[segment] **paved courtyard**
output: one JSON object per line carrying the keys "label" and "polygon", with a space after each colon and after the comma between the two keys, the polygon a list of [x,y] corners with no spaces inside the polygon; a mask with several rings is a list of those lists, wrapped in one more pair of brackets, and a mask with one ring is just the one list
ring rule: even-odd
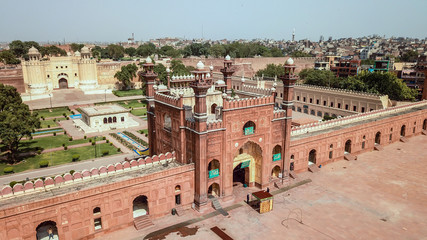
{"label": "paved courtyard", "polygon": [[[427,155],[425,151],[427,147],[427,136],[422,135],[408,139],[407,143],[398,142],[387,146],[380,152],[374,151],[359,155],[357,161],[339,161],[322,167],[318,173],[303,173],[299,175],[299,179],[310,178],[312,182],[290,190],[275,196],[274,211],[260,215],[246,204],[231,211],[228,217],[220,215],[195,223],[184,228],[184,233],[172,232],[165,236],[151,239],[221,239],[209,229],[217,226],[234,239],[389,239],[427,239]],[[132,226],[123,230],[102,237],[102,239],[141,239],[152,231],[153,227],[137,232]],[[183,217],[169,216],[153,222],[162,227],[166,227],[188,219],[194,213],[190,212]]]}

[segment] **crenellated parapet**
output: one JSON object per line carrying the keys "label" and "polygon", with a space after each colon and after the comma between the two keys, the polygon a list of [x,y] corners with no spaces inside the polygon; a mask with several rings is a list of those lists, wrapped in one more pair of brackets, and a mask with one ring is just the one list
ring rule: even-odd
{"label": "crenellated parapet", "polygon": [[241,108],[251,107],[263,105],[274,104],[274,96],[270,95],[268,96],[264,96],[251,98],[233,99],[224,99],[223,107],[224,111],[232,109]]}
{"label": "crenellated parapet", "polygon": [[376,98],[384,96],[386,96],[381,94],[363,92],[337,88],[333,88],[329,87],[312,85],[306,84],[295,84],[295,88],[302,89],[308,89],[319,90],[337,93],[343,94],[350,94],[355,96],[368,97],[374,97]]}
{"label": "crenellated parapet", "polygon": [[360,122],[369,119],[376,118],[380,116],[385,116],[395,114],[412,108],[419,107],[427,105],[427,101],[421,101],[423,102],[418,102],[400,106],[392,107],[385,109],[381,109],[363,113],[361,113],[345,117],[330,120],[321,122],[292,127],[292,131],[291,136],[296,136],[310,132],[318,131],[346,124]]}
{"label": "crenellated parapet", "polygon": [[221,120],[208,120],[207,123],[207,128],[208,132],[210,130],[222,129],[223,127],[223,121]]}
{"label": "crenellated parapet", "polygon": [[273,120],[276,119],[280,119],[286,117],[286,110],[280,109],[275,110],[273,111],[274,117],[273,115]]}
{"label": "crenellated parapet", "polygon": [[256,86],[248,85],[243,85],[241,88],[241,90],[245,92],[249,92],[258,94],[263,95],[271,95],[272,93],[271,89],[265,88],[260,88]]}
{"label": "crenellated parapet", "polygon": [[89,181],[93,181],[96,179],[108,176],[114,176],[126,172],[130,172],[144,169],[148,169],[156,165],[163,164],[174,161],[175,159],[175,152],[168,152],[164,154],[154,155],[150,157],[142,158],[136,160],[120,162],[106,166],[102,166],[98,168],[94,168],[72,173],[74,174],[67,173],[62,175],[58,175],[53,178],[52,177],[48,177],[43,180],[41,178],[34,181],[28,181],[23,184],[18,183],[13,186],[13,188],[9,186],[4,186],[0,192],[0,201],[3,199],[14,197],[25,194],[30,194],[35,192],[39,192],[61,187],[65,185],[70,185],[81,182]]}
{"label": "crenellated parapet", "polygon": [[182,98],[174,96],[163,94],[164,93],[155,92],[154,97],[155,101],[160,102],[171,105],[177,107],[181,108],[183,107]]}

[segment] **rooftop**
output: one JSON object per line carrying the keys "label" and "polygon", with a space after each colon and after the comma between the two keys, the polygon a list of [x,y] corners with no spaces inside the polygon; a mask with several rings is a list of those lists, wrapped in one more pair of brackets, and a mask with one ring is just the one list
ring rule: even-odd
{"label": "rooftop", "polygon": [[81,108],[82,112],[89,116],[94,116],[110,114],[119,113],[128,112],[130,111],[118,105],[113,104],[109,105],[102,105],[90,107]]}

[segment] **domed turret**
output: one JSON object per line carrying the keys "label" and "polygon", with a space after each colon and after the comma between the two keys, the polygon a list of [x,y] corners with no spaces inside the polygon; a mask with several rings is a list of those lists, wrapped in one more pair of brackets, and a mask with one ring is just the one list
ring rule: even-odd
{"label": "domed turret", "polygon": [[294,64],[294,60],[292,58],[288,58],[286,62],[285,61],[285,65],[293,65]]}
{"label": "domed turret", "polygon": [[90,53],[89,48],[85,46],[81,49],[81,53],[84,54]]}
{"label": "domed turret", "polygon": [[225,58],[226,61],[230,61],[231,59],[231,58],[228,54]]}
{"label": "domed turret", "polygon": [[196,66],[197,69],[199,70],[203,70],[204,69],[204,65],[202,61],[199,61]]}
{"label": "domed turret", "polygon": [[152,63],[152,59],[149,57],[146,58],[146,63]]}
{"label": "domed turret", "polygon": [[33,55],[40,54],[38,50],[33,46],[28,50],[28,54],[31,55]]}
{"label": "domed turret", "polygon": [[81,55],[82,54],[78,51],[77,51],[73,54],[77,57],[80,57]]}

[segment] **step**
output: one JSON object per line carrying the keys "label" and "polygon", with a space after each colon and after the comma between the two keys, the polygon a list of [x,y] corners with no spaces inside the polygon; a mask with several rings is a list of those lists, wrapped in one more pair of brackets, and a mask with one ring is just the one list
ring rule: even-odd
{"label": "step", "polygon": [[146,216],[141,216],[134,219],[134,225],[136,229],[136,230],[140,230],[148,227],[154,225],[150,219],[148,215],[144,215]]}
{"label": "step", "polygon": [[383,149],[384,148],[380,145],[375,145],[374,148],[374,150],[378,151],[382,151]]}
{"label": "step", "polygon": [[218,200],[219,199],[213,198],[211,198],[212,206],[213,208],[224,216],[228,216],[229,214],[223,209]]}
{"label": "step", "polygon": [[177,215],[179,216],[183,216],[187,213],[186,212],[183,208],[182,205],[179,205],[175,207]]}
{"label": "step", "polygon": [[400,137],[400,141],[404,143],[405,143],[409,140],[405,137]]}
{"label": "step", "polygon": [[297,174],[296,173],[291,171],[289,174],[290,177],[294,179],[298,178],[297,177]]}
{"label": "step", "polygon": [[313,173],[316,172],[320,171],[319,170],[318,166],[316,164],[312,164],[308,166],[308,170]]}
{"label": "step", "polygon": [[427,130],[422,130],[422,134],[425,135],[427,135]]}
{"label": "step", "polygon": [[345,154],[344,157],[345,160],[350,161],[357,160],[357,157],[351,154]]}

